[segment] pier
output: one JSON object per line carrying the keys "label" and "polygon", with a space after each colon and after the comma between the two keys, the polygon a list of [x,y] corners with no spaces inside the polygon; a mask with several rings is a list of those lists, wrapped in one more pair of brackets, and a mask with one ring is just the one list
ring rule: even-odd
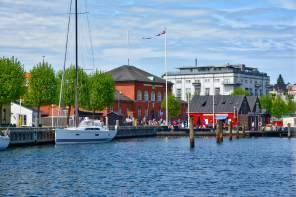
{"label": "pier", "polygon": [[27,145],[28,145],[49,144],[54,143],[55,136],[55,132],[53,128],[27,128],[23,127],[25,128],[9,128],[8,135],[9,133],[10,139],[10,146]]}
{"label": "pier", "polygon": [[[9,128],[8,133],[10,137],[10,146],[34,145],[45,144],[54,144],[55,138],[55,133],[54,128],[25,128]],[[120,126],[117,133],[115,139],[133,138],[152,137],[189,137],[189,129],[180,129],[170,130],[166,127],[150,127],[146,126],[140,127]],[[289,133],[286,131],[240,131],[236,134],[238,138],[249,137],[289,137],[296,138],[296,128],[291,127]],[[217,133],[212,130],[208,129],[194,129],[194,137],[215,137]],[[223,136],[231,138],[233,133],[225,129],[223,132]],[[5,130],[4,128],[0,130]]]}

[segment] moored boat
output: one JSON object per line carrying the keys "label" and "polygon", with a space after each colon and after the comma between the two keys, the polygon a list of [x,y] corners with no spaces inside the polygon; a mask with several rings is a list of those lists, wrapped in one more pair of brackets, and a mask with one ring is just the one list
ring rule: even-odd
{"label": "moored boat", "polygon": [[3,150],[7,148],[9,144],[10,140],[9,136],[0,136],[0,150]]}
{"label": "moored boat", "polygon": [[110,130],[106,127],[102,126],[99,121],[86,119],[82,121],[78,127],[67,128],[61,129],[56,129],[55,134],[55,143],[58,144],[66,144],[85,143],[97,143],[110,141],[116,136],[117,130]]}

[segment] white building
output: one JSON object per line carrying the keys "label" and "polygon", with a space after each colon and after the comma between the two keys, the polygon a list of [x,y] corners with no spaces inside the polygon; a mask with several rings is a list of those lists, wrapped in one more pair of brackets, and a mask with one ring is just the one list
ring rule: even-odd
{"label": "white building", "polygon": [[195,94],[200,95],[230,95],[236,87],[240,87],[244,88],[249,91],[253,95],[264,95],[268,93],[270,86],[270,77],[265,73],[259,72],[257,68],[246,67],[246,66],[242,64],[238,65],[228,65],[221,66],[205,66],[199,67],[195,66],[187,67],[180,67],[178,72],[168,72],[167,79],[174,84],[172,90],[176,97],[183,100],[187,100],[186,97],[187,93]]}
{"label": "white building", "polygon": [[33,110],[23,106],[17,103],[12,102],[11,105],[11,114],[10,121],[12,125],[21,126],[37,126],[37,112]]}

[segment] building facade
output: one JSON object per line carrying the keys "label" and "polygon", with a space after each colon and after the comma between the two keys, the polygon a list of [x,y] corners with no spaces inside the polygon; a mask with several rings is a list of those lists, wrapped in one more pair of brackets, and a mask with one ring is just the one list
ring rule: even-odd
{"label": "building facade", "polygon": [[[161,107],[161,103],[165,97],[166,91],[166,87],[165,80],[152,74],[133,66],[124,65],[107,72],[111,74],[115,82],[115,87],[117,92],[115,97],[115,101],[111,107],[107,108],[107,113],[112,111],[117,112],[125,118],[129,116],[141,120],[164,119],[165,115],[165,111]],[[172,83],[168,82],[168,90],[170,93]]]}
{"label": "building facade", "polygon": [[264,95],[268,93],[270,86],[270,77],[265,73],[259,72],[257,68],[247,67],[242,64],[240,65],[209,66],[196,67],[198,66],[184,67],[180,67],[177,72],[168,72],[167,79],[174,84],[172,88],[173,94],[178,98],[183,100],[187,100],[187,95],[189,92],[192,96],[193,94],[205,96],[208,95],[230,95],[236,87],[241,87],[249,91],[251,95]]}
{"label": "building facade", "polygon": [[193,119],[193,122],[196,127],[211,127],[217,124],[217,120],[224,120],[227,124],[230,120],[233,124],[233,126],[244,126],[249,129],[252,128],[256,129],[266,123],[265,114],[261,113],[261,109],[260,102],[257,96],[237,96],[223,95],[215,96],[214,100],[212,96],[199,96],[195,95],[192,99],[190,105],[190,115]]}

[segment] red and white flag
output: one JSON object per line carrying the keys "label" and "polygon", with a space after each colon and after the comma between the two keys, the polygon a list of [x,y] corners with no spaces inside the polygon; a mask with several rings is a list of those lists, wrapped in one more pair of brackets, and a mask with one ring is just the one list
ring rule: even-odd
{"label": "red and white flag", "polygon": [[156,35],[156,36],[160,36],[166,34],[166,31],[164,29],[163,31]]}
{"label": "red and white flag", "polygon": [[163,31],[156,35],[151,37],[142,37],[142,39],[154,39],[155,36],[160,36],[166,34],[166,32],[164,29]]}

